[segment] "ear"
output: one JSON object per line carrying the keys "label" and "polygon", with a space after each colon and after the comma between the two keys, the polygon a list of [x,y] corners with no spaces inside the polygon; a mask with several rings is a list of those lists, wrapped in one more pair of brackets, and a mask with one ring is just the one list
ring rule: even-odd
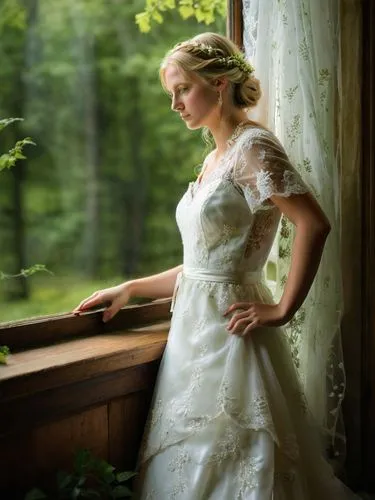
{"label": "ear", "polygon": [[222,77],[220,78],[213,79],[211,83],[216,91],[221,92],[227,87],[228,83],[228,82],[227,78]]}

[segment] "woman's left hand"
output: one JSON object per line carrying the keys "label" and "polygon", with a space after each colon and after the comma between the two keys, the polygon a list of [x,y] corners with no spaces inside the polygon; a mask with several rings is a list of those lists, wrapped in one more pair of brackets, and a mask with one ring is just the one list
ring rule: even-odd
{"label": "woman's left hand", "polygon": [[269,326],[276,327],[285,324],[288,320],[283,313],[279,304],[273,304],[241,302],[242,303],[236,303],[231,305],[224,314],[224,317],[237,310],[241,310],[234,313],[227,326],[228,333],[244,336],[256,328],[263,326]]}

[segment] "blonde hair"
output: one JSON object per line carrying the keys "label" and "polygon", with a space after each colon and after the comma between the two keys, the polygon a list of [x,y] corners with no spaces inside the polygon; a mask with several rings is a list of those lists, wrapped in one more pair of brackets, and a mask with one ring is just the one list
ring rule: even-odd
{"label": "blonde hair", "polygon": [[250,108],[255,106],[261,96],[260,82],[254,75],[251,67],[243,58],[241,51],[232,41],[225,37],[215,33],[208,32],[197,35],[193,38],[180,43],[174,46],[166,55],[162,61],[159,74],[162,85],[165,89],[165,70],[169,64],[174,64],[186,73],[194,73],[210,84],[213,79],[222,77],[226,77],[229,81],[233,104],[239,108]]}

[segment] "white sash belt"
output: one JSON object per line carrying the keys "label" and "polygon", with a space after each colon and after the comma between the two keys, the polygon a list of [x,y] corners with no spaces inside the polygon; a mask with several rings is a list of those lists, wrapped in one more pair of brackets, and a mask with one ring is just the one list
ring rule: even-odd
{"label": "white sash belt", "polygon": [[195,268],[191,268],[184,266],[182,271],[177,274],[175,285],[173,293],[170,311],[173,312],[177,293],[182,277],[202,281],[222,283],[243,284],[254,284],[262,281],[263,274],[262,271],[248,272],[238,272],[234,273],[222,272],[218,270],[213,271],[205,269]]}

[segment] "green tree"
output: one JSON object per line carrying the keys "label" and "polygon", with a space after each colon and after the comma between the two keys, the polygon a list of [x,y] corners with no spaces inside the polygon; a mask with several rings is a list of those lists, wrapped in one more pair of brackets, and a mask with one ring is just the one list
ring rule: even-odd
{"label": "green tree", "polygon": [[[34,0],[26,3],[22,0],[6,0],[16,22],[0,23],[2,65],[0,69],[0,116],[23,116],[26,120],[2,138],[4,146],[12,144],[22,134],[32,136],[37,144],[23,165],[22,180],[23,254],[24,264],[20,266],[15,248],[16,228],[12,214],[21,207],[12,194],[15,180],[11,171],[4,172],[0,192],[0,236],[2,243],[1,269],[25,269],[34,262],[43,262],[56,275],[46,283],[40,275],[30,281],[30,299],[35,302],[34,314],[58,312],[53,303],[46,303],[49,296],[62,300],[65,294],[72,293],[75,283],[93,280],[115,281],[131,276],[154,272],[178,263],[181,259],[181,244],[174,217],[176,204],[203,158],[204,149],[198,133],[191,133],[170,109],[170,103],[158,80],[158,67],[165,52],[177,42],[208,28],[193,17],[183,20],[177,9],[163,11],[165,23],[155,25],[148,34],[141,33],[134,21],[145,5],[144,0]],[[217,17],[210,30],[225,33],[225,18]],[[15,305],[21,312],[23,305],[15,301]],[[50,290],[54,282],[57,291]],[[11,311],[8,306],[3,317]]]}

